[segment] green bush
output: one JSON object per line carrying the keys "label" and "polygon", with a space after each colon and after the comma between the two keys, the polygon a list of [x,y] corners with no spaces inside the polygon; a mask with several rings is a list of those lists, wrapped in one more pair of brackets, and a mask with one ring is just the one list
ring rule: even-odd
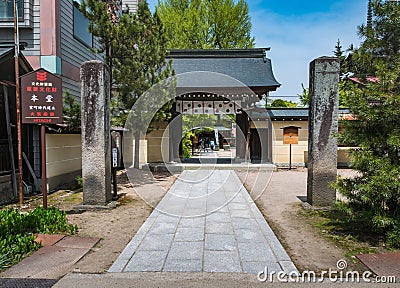
{"label": "green bush", "polygon": [[0,254],[0,271],[6,268],[11,264],[11,260],[8,254]]}
{"label": "green bush", "polygon": [[42,207],[37,207],[36,209],[28,213],[21,213],[17,210],[9,209],[0,210],[0,270],[4,269],[7,265],[15,263],[19,261],[27,255],[39,249],[41,245],[34,241],[34,234],[37,233],[51,234],[56,233],[60,233],[73,234],[77,232],[77,226],[68,224],[65,211],[61,211],[56,208],[43,209]]}
{"label": "green bush", "polygon": [[397,223],[397,224],[394,229],[393,229],[387,233],[387,242],[390,247],[400,247],[400,223]]}
{"label": "green bush", "polygon": [[83,180],[82,176],[77,176],[75,179],[77,183],[77,184],[79,187],[80,188],[84,187],[83,186]]}
{"label": "green bush", "polygon": [[188,131],[190,132],[186,133],[182,140],[182,156],[185,158],[191,158],[192,156],[192,142],[190,138],[190,137],[194,137],[196,135],[192,132],[194,131]]}

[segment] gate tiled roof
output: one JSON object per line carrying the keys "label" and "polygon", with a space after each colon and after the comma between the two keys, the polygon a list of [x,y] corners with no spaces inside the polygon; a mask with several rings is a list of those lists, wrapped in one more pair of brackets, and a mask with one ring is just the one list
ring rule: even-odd
{"label": "gate tiled roof", "polygon": [[[257,48],[253,49],[220,49],[198,50],[171,50],[167,59],[173,59],[173,68],[177,74],[192,72],[205,72],[203,73],[197,73],[195,77],[178,77],[178,87],[220,87],[231,88],[239,86],[247,86],[257,93],[265,93],[269,91],[275,91],[281,84],[277,82],[273,74],[271,60],[265,55],[269,48]],[[229,76],[224,78],[221,74]],[[227,80],[230,76],[234,79]]]}

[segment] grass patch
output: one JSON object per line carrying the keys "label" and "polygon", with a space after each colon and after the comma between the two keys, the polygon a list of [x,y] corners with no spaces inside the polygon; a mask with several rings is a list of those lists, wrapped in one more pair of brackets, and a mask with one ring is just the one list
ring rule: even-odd
{"label": "grass patch", "polygon": [[139,201],[131,196],[127,195],[124,196],[117,200],[118,201],[120,205],[125,205],[135,202]]}
{"label": "grass patch", "polygon": [[62,190],[56,192],[52,194],[48,197],[48,205],[52,206],[57,207],[64,210],[67,208],[71,209],[74,205],[80,204],[83,200],[83,192],[77,192],[66,190]]}
{"label": "grass patch", "polygon": [[384,243],[384,239],[382,236],[367,229],[357,223],[349,221],[348,217],[336,210],[328,211],[304,210],[299,210],[299,216],[300,216],[317,230],[320,234],[334,242],[338,246],[348,252],[344,255],[354,262],[358,262],[354,256],[358,254],[364,254],[385,252],[389,250]]}

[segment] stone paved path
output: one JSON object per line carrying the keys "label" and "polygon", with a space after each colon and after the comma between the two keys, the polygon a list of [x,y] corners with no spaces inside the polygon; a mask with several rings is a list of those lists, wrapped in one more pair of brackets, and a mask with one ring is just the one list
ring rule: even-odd
{"label": "stone paved path", "polygon": [[186,170],[180,176],[124,250],[108,272],[160,271],[199,272],[232,272],[256,274],[268,267],[269,272],[297,272],[296,268],[240,181],[235,172],[231,170]]}

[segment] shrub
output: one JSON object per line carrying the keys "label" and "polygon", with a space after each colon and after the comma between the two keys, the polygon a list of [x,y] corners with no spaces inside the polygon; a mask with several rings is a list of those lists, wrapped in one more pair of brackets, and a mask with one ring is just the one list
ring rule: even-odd
{"label": "shrub", "polygon": [[39,249],[41,245],[34,241],[34,233],[42,233],[46,234],[59,233],[73,234],[77,232],[77,226],[68,224],[65,212],[55,208],[44,209],[41,207],[37,207],[36,209],[28,213],[21,213],[17,210],[11,209],[0,210],[0,270],[21,260],[22,258]]}

